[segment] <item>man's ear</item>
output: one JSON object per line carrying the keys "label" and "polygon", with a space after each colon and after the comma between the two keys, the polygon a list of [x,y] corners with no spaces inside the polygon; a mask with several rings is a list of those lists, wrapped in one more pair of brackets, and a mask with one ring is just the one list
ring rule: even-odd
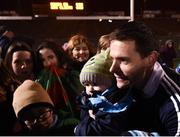
{"label": "man's ear", "polygon": [[148,64],[149,65],[151,66],[155,64],[154,63],[158,60],[158,52],[156,51],[152,51],[148,56],[147,58]]}

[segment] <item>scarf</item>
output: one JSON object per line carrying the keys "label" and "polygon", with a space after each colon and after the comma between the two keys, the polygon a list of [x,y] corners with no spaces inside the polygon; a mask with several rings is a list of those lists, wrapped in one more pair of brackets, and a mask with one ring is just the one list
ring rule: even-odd
{"label": "scarf", "polygon": [[[89,99],[90,103],[93,107],[94,108],[95,108],[101,111],[111,113],[117,113],[122,112],[127,110],[130,105],[134,102],[136,101],[133,98],[131,91],[132,91],[131,88],[128,90],[127,94],[123,97],[122,98],[119,102],[112,103],[105,97],[113,93],[117,88],[118,87],[111,87],[113,88],[106,89],[103,93],[99,95],[99,94],[94,95],[94,97],[90,97]],[[121,92],[120,90],[119,92]]]}

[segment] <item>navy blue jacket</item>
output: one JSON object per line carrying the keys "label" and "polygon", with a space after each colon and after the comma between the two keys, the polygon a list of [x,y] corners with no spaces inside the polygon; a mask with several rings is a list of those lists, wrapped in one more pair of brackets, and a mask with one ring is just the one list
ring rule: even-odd
{"label": "navy blue jacket", "polygon": [[154,66],[154,69],[150,78],[142,91],[137,91],[139,90],[132,89],[134,94],[134,99],[136,100],[126,111],[118,113],[106,113],[99,111],[96,114],[96,119],[94,120],[87,115],[80,123],[76,128],[75,133],[77,135],[120,135],[124,132],[130,130],[139,130],[147,132],[156,132],[161,135],[174,136],[180,136],[180,122],[177,121],[180,119],[180,89],[178,85],[170,78],[167,75],[160,65],[157,61]]}

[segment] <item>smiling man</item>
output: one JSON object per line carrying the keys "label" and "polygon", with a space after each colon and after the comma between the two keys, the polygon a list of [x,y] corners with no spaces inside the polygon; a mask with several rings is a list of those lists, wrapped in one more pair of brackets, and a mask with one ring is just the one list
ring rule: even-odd
{"label": "smiling man", "polygon": [[[127,116],[129,120],[128,126],[129,130],[134,129],[141,131],[149,132],[156,132],[161,135],[180,136],[180,122],[177,120],[180,119],[179,111],[180,105],[180,88],[166,73],[158,62],[158,53],[156,50],[158,46],[152,32],[145,24],[138,22],[128,22],[122,26],[112,34],[113,37],[110,46],[110,55],[113,61],[110,71],[113,73],[116,78],[118,88],[122,89],[126,87],[132,87],[136,100],[136,102],[133,107],[129,110],[129,114]],[[127,135],[132,135],[132,130],[125,133]],[[122,122],[118,124],[123,124]],[[145,132],[140,132],[143,134]]]}

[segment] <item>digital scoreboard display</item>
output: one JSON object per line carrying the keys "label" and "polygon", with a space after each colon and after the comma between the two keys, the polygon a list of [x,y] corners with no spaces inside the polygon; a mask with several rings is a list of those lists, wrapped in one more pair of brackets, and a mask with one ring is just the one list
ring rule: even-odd
{"label": "digital scoreboard display", "polygon": [[0,7],[0,16],[36,16],[41,15],[49,17],[54,16],[52,17],[59,16],[90,16],[107,15],[112,14],[109,16],[121,16],[126,15],[124,16],[130,15],[130,6],[132,2],[133,4],[134,8],[134,14],[137,15],[141,16],[148,11],[153,11],[161,13],[161,17],[163,17],[167,15],[171,16],[171,14],[179,14],[180,10],[179,6],[180,4],[180,0],[170,0],[172,1],[164,0],[1,0]]}
{"label": "digital scoreboard display", "polygon": [[86,2],[82,0],[58,0],[60,1],[54,0],[50,0],[48,3],[48,7],[49,5],[48,10],[49,10],[48,14],[53,15],[84,15],[86,14],[86,10],[87,6]]}
{"label": "digital scoreboard display", "polygon": [[[106,12],[110,12],[110,11],[114,12],[119,11],[129,12],[130,8],[130,0],[43,0],[37,0],[39,1],[34,0],[33,5],[32,3],[33,14],[36,15],[49,15],[54,16],[69,15],[73,16],[84,15],[84,16],[89,15],[94,15],[98,13],[106,14],[104,13]],[[129,14],[128,12],[127,14]]]}
{"label": "digital scoreboard display", "polygon": [[71,10],[69,11],[73,10],[77,10],[78,11],[79,10],[84,11],[84,2],[74,2],[73,4],[69,2],[60,2],[62,1],[58,2],[55,2],[51,1],[50,3],[49,1],[50,9],[51,10],[60,10],[61,11],[66,10],[64,11]]}

